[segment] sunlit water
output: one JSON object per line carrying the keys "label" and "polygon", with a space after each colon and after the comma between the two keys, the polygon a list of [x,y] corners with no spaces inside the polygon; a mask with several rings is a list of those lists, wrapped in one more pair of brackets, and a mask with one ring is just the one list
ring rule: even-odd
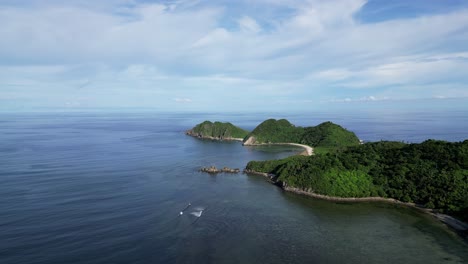
{"label": "sunlit water", "polygon": [[[244,168],[248,161],[286,157],[302,150],[295,148],[273,147],[244,147],[238,142],[218,142],[198,140],[184,135],[183,131],[206,119],[232,122],[250,130],[265,118],[286,116],[259,114],[255,115],[165,114],[76,114],[0,114],[0,263],[468,263],[468,247],[463,241],[431,217],[413,210],[380,203],[344,204],[322,201],[284,192],[261,177],[241,174],[219,174],[215,176],[197,172],[201,166]],[[392,139],[419,142],[429,137],[448,140],[461,140],[467,137],[467,114],[426,114],[374,116],[370,114],[338,115],[318,113],[288,116],[297,125],[315,125],[322,121],[332,120],[356,132],[362,140]]]}

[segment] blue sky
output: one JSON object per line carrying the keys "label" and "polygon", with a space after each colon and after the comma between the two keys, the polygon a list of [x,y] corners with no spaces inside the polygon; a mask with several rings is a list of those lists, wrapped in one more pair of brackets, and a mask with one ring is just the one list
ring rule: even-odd
{"label": "blue sky", "polygon": [[38,111],[46,109],[70,110],[111,109],[116,110],[145,109],[165,111],[296,111],[322,109],[376,108],[380,106],[402,108],[417,105],[422,108],[441,105],[468,109],[468,1],[456,0],[370,1],[360,0],[242,0],[236,1],[176,0],[158,1],[112,0],[106,1],[0,0],[0,111]]}

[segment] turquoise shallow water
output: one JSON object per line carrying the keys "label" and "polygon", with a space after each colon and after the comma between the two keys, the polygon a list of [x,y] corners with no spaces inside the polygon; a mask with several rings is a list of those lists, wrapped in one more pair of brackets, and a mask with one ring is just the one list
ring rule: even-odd
{"label": "turquoise shallow water", "polygon": [[[270,115],[154,114],[2,114],[0,118],[0,263],[468,263],[468,246],[441,224],[430,217],[410,209],[379,203],[343,204],[317,200],[285,192],[257,176],[221,174],[214,176],[198,172],[199,167],[212,165],[243,168],[248,161],[286,157],[302,150],[290,147],[243,147],[239,142],[217,142],[200,140],[183,135],[183,131],[205,119],[229,121],[250,129]],[[438,116],[420,113],[415,116],[402,115],[400,119],[392,114],[388,119],[359,115],[328,116],[356,133],[364,140],[389,139],[406,134],[401,140],[420,141],[432,135],[441,139],[456,140],[466,137],[466,115]],[[318,113],[316,118],[304,118],[305,115],[292,115],[291,120],[297,124],[312,125],[328,117]],[[190,213],[205,209],[200,219]],[[188,203],[192,204],[182,216],[178,214]],[[409,120],[417,120],[418,127],[409,126]]]}

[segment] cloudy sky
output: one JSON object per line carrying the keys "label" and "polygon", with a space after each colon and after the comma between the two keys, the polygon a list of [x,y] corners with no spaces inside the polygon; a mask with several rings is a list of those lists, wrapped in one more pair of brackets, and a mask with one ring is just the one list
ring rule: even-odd
{"label": "cloudy sky", "polygon": [[382,105],[395,106],[418,104],[426,107],[443,104],[468,108],[468,1],[462,0],[367,0],[233,0],[180,0],[155,1],[121,0],[98,1],[26,0],[0,0],[0,111],[33,111],[47,109],[121,109],[151,109],[165,111],[233,111],[237,109],[265,111],[281,111]]}

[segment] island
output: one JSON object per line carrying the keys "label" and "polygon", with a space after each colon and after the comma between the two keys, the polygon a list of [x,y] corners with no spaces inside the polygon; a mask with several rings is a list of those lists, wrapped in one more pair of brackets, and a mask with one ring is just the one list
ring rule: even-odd
{"label": "island", "polygon": [[338,125],[331,122],[325,122],[316,126],[306,127],[295,126],[285,119],[276,120],[274,119],[268,119],[261,123],[251,132],[247,131],[228,122],[217,122],[205,121],[186,131],[186,134],[197,138],[215,140],[231,140],[242,141],[243,145],[247,146],[268,145],[291,145],[304,148],[304,152],[299,153],[308,157],[314,153],[324,153],[349,146],[355,146],[360,144],[360,141],[354,133]]}
{"label": "island", "polygon": [[288,120],[284,119],[277,120],[273,119],[268,119],[260,124],[250,133],[244,139],[243,144],[249,146],[253,145],[276,144],[286,144],[303,146],[308,146],[314,149],[314,152],[319,153],[324,153],[336,149],[351,146],[356,146],[360,144],[359,138],[352,132],[338,125],[331,122],[325,122],[316,126],[306,127],[301,127],[291,124]]}
{"label": "island", "polygon": [[206,139],[217,140],[231,140],[242,141],[246,137],[249,132],[232,124],[228,122],[225,123],[221,122],[217,122],[205,121],[197,125],[191,129],[186,131],[186,134],[194,137]]}

